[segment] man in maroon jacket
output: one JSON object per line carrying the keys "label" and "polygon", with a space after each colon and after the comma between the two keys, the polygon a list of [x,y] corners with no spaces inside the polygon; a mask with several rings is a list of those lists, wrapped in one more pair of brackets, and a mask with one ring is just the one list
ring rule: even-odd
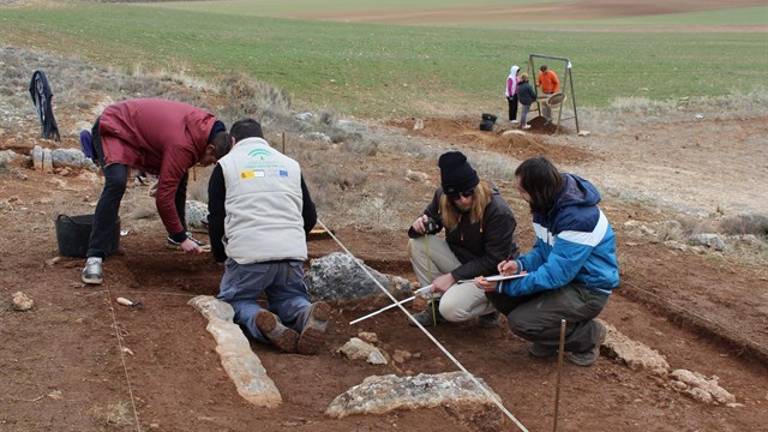
{"label": "man in maroon jacket", "polygon": [[89,284],[101,284],[103,280],[102,264],[118,219],[119,206],[124,193],[130,168],[137,168],[160,176],[155,198],[158,212],[169,234],[168,244],[177,246],[189,253],[201,253],[200,243],[187,234],[184,216],[186,197],[187,171],[195,164],[210,165],[227,153],[230,145],[225,126],[210,113],[183,103],[158,99],[133,99],[114,104],[106,108],[93,126],[93,137],[94,149],[105,178],[105,185],[96,208],[86,264],[82,272],[82,281]]}

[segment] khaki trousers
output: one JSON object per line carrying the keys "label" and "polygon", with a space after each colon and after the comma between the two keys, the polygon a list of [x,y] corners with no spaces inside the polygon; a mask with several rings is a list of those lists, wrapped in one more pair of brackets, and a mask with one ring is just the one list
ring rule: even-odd
{"label": "khaki trousers", "polygon": [[[452,252],[444,239],[433,235],[409,240],[409,253],[411,262],[419,282],[423,286],[431,284],[434,279],[441,275],[446,274],[459,267],[461,263]],[[488,299],[484,291],[476,287],[473,282],[454,284],[443,294],[439,306],[439,311],[443,318],[451,322],[461,322],[494,312],[495,308]]]}

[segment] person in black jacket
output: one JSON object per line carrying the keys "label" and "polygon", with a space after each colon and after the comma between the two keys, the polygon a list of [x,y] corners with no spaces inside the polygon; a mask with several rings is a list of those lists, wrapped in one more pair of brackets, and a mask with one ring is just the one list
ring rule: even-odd
{"label": "person in black jacket", "polygon": [[[480,326],[492,326],[497,324],[498,316],[488,296],[471,282],[459,283],[459,281],[496,274],[498,261],[517,255],[517,247],[514,241],[516,222],[511,209],[493,186],[486,181],[482,181],[461,152],[453,151],[441,155],[438,163],[441,174],[441,187],[435,192],[433,200],[409,229],[409,251],[412,264],[421,286],[433,285],[432,292],[442,295],[439,304],[439,316],[432,316],[432,307],[414,316],[424,326],[432,325],[438,318],[456,323],[480,317]],[[445,239],[436,236],[445,227]]]}
{"label": "person in black jacket", "polygon": [[530,129],[530,127],[527,123],[527,114],[529,113],[531,104],[537,99],[536,93],[533,87],[529,82],[529,77],[527,73],[522,73],[520,76],[520,80],[517,91],[519,101],[523,108],[522,109],[520,124],[522,129]]}

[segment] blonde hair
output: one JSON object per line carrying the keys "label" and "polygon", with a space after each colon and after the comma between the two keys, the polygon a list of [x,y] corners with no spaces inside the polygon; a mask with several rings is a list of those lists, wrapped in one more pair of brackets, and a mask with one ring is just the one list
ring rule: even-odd
{"label": "blonde hair", "polygon": [[[473,203],[469,214],[471,223],[481,222],[483,218],[485,209],[492,199],[492,189],[489,183],[485,181],[481,181],[474,189],[473,194]],[[440,214],[443,224],[447,231],[451,231],[457,227],[463,215],[455,206],[447,195],[443,193],[440,198]],[[481,224],[481,233],[483,228]]]}
{"label": "blonde hair", "polygon": [[529,77],[530,76],[526,73],[521,73],[520,76],[520,80],[523,81],[528,81]]}

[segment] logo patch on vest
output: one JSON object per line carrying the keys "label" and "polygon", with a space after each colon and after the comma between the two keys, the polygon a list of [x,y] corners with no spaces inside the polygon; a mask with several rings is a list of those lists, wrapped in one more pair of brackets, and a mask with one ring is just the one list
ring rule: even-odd
{"label": "logo patch on vest", "polygon": [[256,178],[261,178],[265,177],[265,172],[262,170],[244,170],[240,172],[240,178],[246,180]]}
{"label": "logo patch on vest", "polygon": [[267,157],[271,156],[271,152],[269,150],[261,148],[257,148],[250,151],[248,154],[251,158],[254,158],[259,159],[263,161]]}

